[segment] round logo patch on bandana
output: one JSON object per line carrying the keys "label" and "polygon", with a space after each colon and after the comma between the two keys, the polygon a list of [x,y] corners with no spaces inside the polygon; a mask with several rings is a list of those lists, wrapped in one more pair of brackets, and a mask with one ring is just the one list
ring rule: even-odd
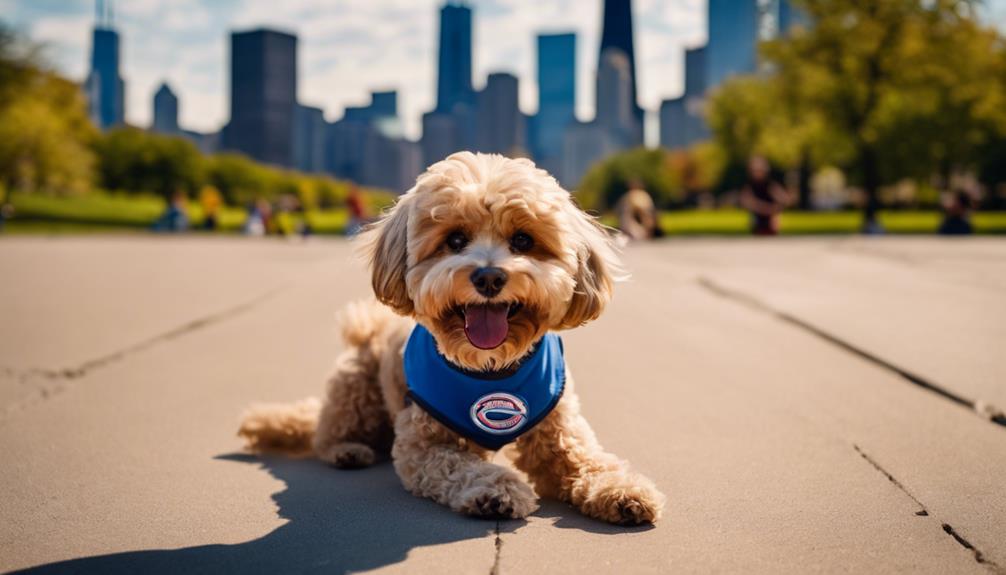
{"label": "round logo patch on bandana", "polygon": [[504,434],[513,432],[522,427],[527,421],[528,408],[522,399],[510,394],[501,392],[494,392],[481,397],[472,404],[470,411],[470,418],[477,427],[488,433],[495,434]]}

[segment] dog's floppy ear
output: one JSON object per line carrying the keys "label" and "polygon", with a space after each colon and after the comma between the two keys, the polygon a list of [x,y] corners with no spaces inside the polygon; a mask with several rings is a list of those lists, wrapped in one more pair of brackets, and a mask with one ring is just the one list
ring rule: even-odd
{"label": "dog's floppy ear", "polygon": [[594,218],[580,210],[570,199],[572,227],[580,242],[578,249],[578,268],[575,275],[576,283],[573,296],[566,313],[558,328],[567,329],[580,326],[599,317],[612,296],[614,282],[627,279],[608,230]]}
{"label": "dog's floppy ear", "polygon": [[390,210],[380,220],[368,227],[361,238],[363,252],[368,259],[372,274],[372,288],[378,300],[402,315],[410,315],[413,310],[413,301],[409,298],[405,277],[408,263],[407,245],[408,239],[407,232],[412,196],[411,192],[402,196]]}

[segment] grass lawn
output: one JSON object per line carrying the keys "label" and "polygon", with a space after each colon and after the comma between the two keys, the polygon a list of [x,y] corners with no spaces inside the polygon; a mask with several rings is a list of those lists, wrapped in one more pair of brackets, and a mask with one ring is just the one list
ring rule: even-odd
{"label": "grass lawn", "polygon": [[[148,230],[164,210],[165,202],[160,197],[95,193],[76,197],[54,197],[31,194],[14,194],[11,199],[15,209],[15,218],[5,224],[5,231],[11,233],[75,233]],[[661,212],[660,217],[661,226],[668,235],[745,235],[749,233],[749,215],[741,209]],[[860,229],[862,218],[860,212],[786,212],[781,218],[781,232],[788,235],[857,233]],[[880,222],[889,233],[902,234],[935,233],[942,217],[936,211],[887,211],[880,214]],[[349,216],[344,209],[309,211],[305,216],[315,234],[342,234],[347,224]],[[973,221],[978,233],[1006,234],[1006,212],[983,212],[975,214]],[[242,208],[227,207],[219,213],[219,222],[221,231],[232,232],[239,231],[247,215]],[[188,210],[193,227],[199,228],[204,217],[198,202],[190,202]],[[602,221],[613,226],[617,221],[608,214]]]}
{"label": "grass lawn", "polygon": [[349,213],[344,209],[338,209],[336,210],[312,210],[307,212],[307,220],[310,225],[313,232],[319,234],[342,234],[349,221]]}
{"label": "grass lawn", "polygon": [[[117,195],[96,193],[78,197],[56,197],[33,194],[13,194],[11,202],[16,210],[14,220],[5,223],[5,231],[12,233],[78,233],[141,230],[149,229],[165,209],[165,200],[156,196]],[[315,233],[340,234],[348,223],[348,215],[344,209],[311,211],[306,215]],[[218,226],[221,231],[232,232],[240,230],[247,216],[244,208],[226,207],[218,213]],[[195,228],[201,227],[204,217],[201,206],[196,202],[189,202],[188,209],[191,224]]]}
{"label": "grass lawn", "polygon": [[[745,235],[749,233],[750,220],[747,212],[739,210],[661,212],[660,217],[661,226],[668,235]],[[859,232],[862,222],[862,215],[858,212],[787,212],[782,215],[780,225],[782,234],[792,235],[811,234],[843,234]],[[885,211],[880,214],[880,222],[888,233],[903,234],[915,234],[936,233],[942,218],[941,214],[934,211]],[[975,214],[973,220],[977,233],[1001,234],[1006,232],[1006,212],[984,212]]]}
{"label": "grass lawn", "polygon": [[164,210],[165,204],[163,199],[153,196],[120,196],[108,194],[92,194],[70,197],[58,197],[35,194],[24,194],[14,193],[11,199],[14,209],[14,220],[10,224],[17,222],[39,224],[43,223],[89,225],[101,227],[149,227]]}

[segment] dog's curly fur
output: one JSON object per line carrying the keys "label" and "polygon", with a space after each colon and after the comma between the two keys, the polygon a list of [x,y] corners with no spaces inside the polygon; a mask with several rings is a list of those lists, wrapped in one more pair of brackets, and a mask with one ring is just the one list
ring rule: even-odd
{"label": "dog's curly fur", "polygon": [[[311,399],[290,405],[257,405],[247,410],[239,431],[250,450],[311,453],[341,469],[371,465],[379,454],[390,452],[397,473],[407,490],[473,516],[525,517],[537,509],[537,495],[568,501],[588,516],[619,524],[654,522],[660,517],[665,499],[650,480],[629,471],[626,463],[603,450],[582,415],[568,368],[564,397],[546,418],[516,441],[515,466],[526,474],[534,489],[512,470],[489,461],[491,453],[455,434],[414,404],[406,405],[402,353],[415,321],[433,333],[440,352],[452,363],[471,370],[503,369],[517,364],[547,331],[574,328],[600,316],[622,271],[606,230],[579,209],[552,177],[526,160],[463,152],[431,166],[385,217],[368,231],[362,242],[370,261],[376,302],[351,304],[341,320],[347,348],[338,360],[323,403]],[[492,350],[477,349],[467,338],[459,308],[488,301],[519,304],[504,342]],[[490,265],[504,269],[509,278],[500,294],[488,299],[476,291],[469,279],[473,269]],[[522,253],[511,248],[511,239],[519,230],[533,237],[534,247]],[[450,233],[461,231],[469,241],[460,251],[444,244]]]}

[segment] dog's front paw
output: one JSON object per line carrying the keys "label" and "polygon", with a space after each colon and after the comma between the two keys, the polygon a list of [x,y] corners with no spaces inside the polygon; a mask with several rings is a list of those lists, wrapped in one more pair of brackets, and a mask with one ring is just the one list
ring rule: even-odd
{"label": "dog's front paw", "polygon": [[636,525],[655,522],[660,518],[666,499],[649,479],[642,476],[621,471],[609,471],[586,477],[586,497],[579,507],[585,515],[620,525]]}
{"label": "dog's front paw", "polygon": [[485,483],[479,483],[459,493],[456,510],[470,515],[487,518],[523,518],[534,512],[538,507],[537,498],[532,488],[513,474],[507,474],[496,478],[493,482]]}
{"label": "dog's front paw", "polygon": [[332,444],[321,448],[316,448],[316,455],[322,460],[338,468],[345,469],[356,469],[369,466],[374,463],[376,455],[372,448],[363,444],[350,442]]}

